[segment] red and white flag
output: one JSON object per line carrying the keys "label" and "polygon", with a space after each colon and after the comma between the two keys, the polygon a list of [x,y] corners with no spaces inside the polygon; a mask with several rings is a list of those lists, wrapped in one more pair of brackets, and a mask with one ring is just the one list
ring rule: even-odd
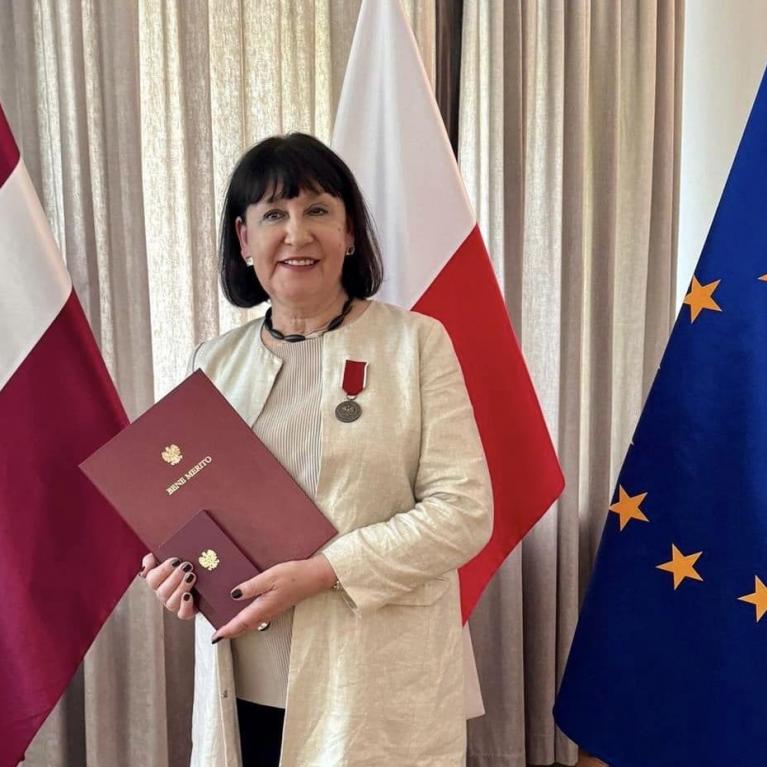
{"label": "red and white flag", "polygon": [[495,515],[493,536],[484,550],[460,570],[462,610],[466,620],[493,574],[519,541],[562,492],[565,483],[540,408],[455,159],[410,27],[398,1],[363,0],[345,77],[334,130],[333,147],[348,164],[360,184],[378,228],[384,259],[385,282],[378,298],[438,318],[448,330],[460,361],[484,446],[493,483]]}
{"label": "red and white flag", "polygon": [[3,281],[0,297],[0,613],[0,767],[16,767],[32,739],[60,697],[98,631],[137,572],[144,547],[78,469],[78,464],[128,422],[96,345],[4,115],[0,107],[0,271]]}

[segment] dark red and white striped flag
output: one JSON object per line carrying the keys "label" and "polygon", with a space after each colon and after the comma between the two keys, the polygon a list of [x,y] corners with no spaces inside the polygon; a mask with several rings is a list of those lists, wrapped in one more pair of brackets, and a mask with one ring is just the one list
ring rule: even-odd
{"label": "dark red and white striped flag", "polygon": [[0,688],[0,767],[16,767],[32,739],[63,692],[95,636],[138,570],[144,547],[78,469],[78,464],[128,422],[88,325],[4,115],[0,110],[0,299]]}
{"label": "dark red and white striped flag", "polygon": [[517,543],[563,491],[564,479],[481,235],[409,24],[398,1],[363,0],[345,77],[334,130],[333,147],[355,172],[380,233],[386,276],[379,298],[436,317],[446,326],[459,357],[484,446],[493,483],[495,510],[494,534],[485,549],[460,571],[462,608],[465,621],[494,573]]}

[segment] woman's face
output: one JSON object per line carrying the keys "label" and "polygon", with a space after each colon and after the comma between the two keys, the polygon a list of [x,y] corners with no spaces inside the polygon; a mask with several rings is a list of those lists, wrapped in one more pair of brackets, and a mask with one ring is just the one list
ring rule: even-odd
{"label": "woman's face", "polygon": [[346,211],[342,200],[327,193],[302,190],[297,197],[290,199],[278,199],[272,202],[264,199],[247,207],[245,221],[238,217],[236,225],[243,258],[251,257],[258,280],[272,300],[298,307],[329,302],[340,290],[342,269],[346,251],[353,243],[353,238],[347,227]]}

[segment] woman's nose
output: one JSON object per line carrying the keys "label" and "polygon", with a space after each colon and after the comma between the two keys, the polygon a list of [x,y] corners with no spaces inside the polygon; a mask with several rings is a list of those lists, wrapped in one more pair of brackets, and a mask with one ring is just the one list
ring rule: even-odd
{"label": "woman's nose", "polygon": [[305,223],[300,218],[289,218],[286,225],[285,243],[295,247],[299,247],[311,240],[311,234]]}

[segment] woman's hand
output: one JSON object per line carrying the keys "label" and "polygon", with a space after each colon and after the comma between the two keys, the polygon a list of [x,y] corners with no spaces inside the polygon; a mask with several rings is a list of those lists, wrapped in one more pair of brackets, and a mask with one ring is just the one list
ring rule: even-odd
{"label": "woman's hand", "polygon": [[246,599],[258,597],[255,601],[245,607],[229,622],[218,630],[213,637],[213,643],[225,638],[231,639],[271,621],[287,610],[305,599],[332,588],[336,581],[336,575],[327,559],[321,554],[304,560],[286,562],[274,566],[236,587],[232,592],[233,599]]}
{"label": "woman's hand", "polygon": [[197,612],[191,593],[196,577],[193,572],[191,563],[171,558],[160,564],[150,552],[142,559],[142,568],[139,575],[144,578],[167,609],[177,614],[179,618],[186,620],[192,619]]}

